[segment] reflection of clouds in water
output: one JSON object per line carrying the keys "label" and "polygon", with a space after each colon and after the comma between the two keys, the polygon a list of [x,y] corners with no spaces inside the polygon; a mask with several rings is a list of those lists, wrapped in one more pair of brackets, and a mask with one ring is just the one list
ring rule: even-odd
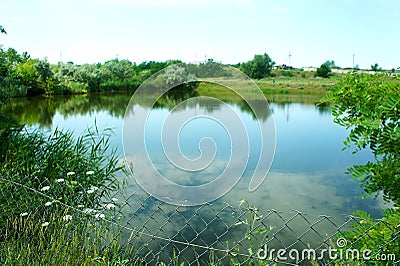
{"label": "reflection of clouds in water", "polygon": [[[216,184],[211,187],[212,191],[205,189],[200,189],[193,192],[193,197],[203,198],[210,193],[219,193],[223,194],[235,182],[233,173],[239,174],[243,169],[243,162],[248,157],[244,154],[229,161],[229,169],[225,170],[227,167],[227,161],[223,159],[217,159],[207,168],[200,172],[192,172],[180,170],[167,163],[150,166],[148,167],[154,167],[168,180],[177,184],[191,187],[203,185],[213,181]],[[167,197],[171,199],[181,198],[185,196],[185,192],[166,186],[160,187],[160,177],[154,178],[154,172],[143,166],[147,164],[147,159],[143,156],[131,155],[126,157],[126,161],[133,166],[133,174],[132,183],[135,176],[140,183],[147,182],[144,187],[159,187],[158,189],[163,190],[164,199],[168,202]],[[222,177],[218,178],[222,173],[226,174]],[[141,167],[136,167],[137,164]],[[233,175],[229,175],[230,172]]]}
{"label": "reflection of clouds in water", "polygon": [[[232,225],[238,222],[239,208],[240,199],[246,199],[253,205],[260,209],[260,214],[269,214],[268,210],[275,209],[283,212],[278,215],[274,214],[267,217],[263,224],[273,227],[271,234],[276,234],[278,241],[272,240],[268,246],[272,248],[276,247],[281,248],[282,241],[288,245],[297,241],[296,237],[310,230],[310,224],[320,219],[322,215],[328,215],[337,226],[345,221],[345,214],[349,214],[358,209],[364,209],[361,204],[366,204],[369,208],[380,209],[381,200],[375,201],[371,199],[361,200],[356,192],[347,196],[342,195],[340,186],[335,186],[327,180],[333,176],[331,172],[316,174],[270,172],[265,182],[254,192],[248,192],[248,183],[250,176],[243,177],[235,187],[222,198],[213,202],[211,207],[178,207],[180,211],[176,211],[177,207],[154,200],[146,201],[135,214],[132,223],[140,228],[142,224],[146,222],[146,230],[157,233],[161,225],[165,225],[160,234],[166,237],[174,237],[178,240],[182,240],[182,235],[187,239],[198,239],[194,231],[201,232],[201,238],[208,243],[216,242],[215,233],[219,231],[218,235],[224,235],[219,240],[222,249],[225,241],[232,243],[243,238],[246,228],[242,226],[234,226],[229,229],[229,233],[225,234],[227,225]],[[336,234],[336,227],[326,220],[313,226],[322,236]],[[321,239],[311,231],[301,238],[303,242],[315,247],[319,245]],[[307,214],[299,215],[292,221],[288,223],[290,230],[287,228],[278,232],[280,228],[285,227],[285,222],[291,219],[297,213],[290,210],[298,210]],[[128,194],[138,191],[144,193],[132,180],[127,186],[132,189]],[[126,212],[132,206],[141,204],[134,201],[132,203],[128,201]],[[230,207],[223,211],[227,203],[237,209],[233,213]],[[299,243],[292,247],[302,249],[306,248]],[[212,229],[204,230],[207,224],[212,222]],[[164,222],[173,218],[174,223]],[[169,191],[170,195],[174,195],[175,191]],[[186,224],[190,219],[190,227]],[[154,219],[148,219],[150,214]],[[245,215],[239,219],[246,219]],[[158,243],[153,243],[156,248]],[[354,204],[349,207],[350,202]]]}
{"label": "reflection of clouds in water", "polygon": [[[378,214],[383,208],[385,204],[381,196],[375,200],[372,198],[361,199],[360,193],[350,193],[342,189],[353,190],[360,190],[357,185],[344,187],[339,184],[335,184],[336,180],[349,177],[338,176],[333,178],[331,173],[323,173],[312,175],[300,173],[284,173],[271,171],[263,184],[254,192],[249,192],[248,189],[249,176],[242,177],[234,188],[219,200],[213,202],[213,204],[218,204],[226,202],[237,208],[241,199],[246,199],[257,207],[263,210],[273,209],[287,211],[294,209],[304,212],[312,216],[317,216],[322,214],[331,216],[337,219],[343,219],[345,215],[360,209],[368,210],[369,212]],[[174,182],[190,185],[190,173],[175,176]],[[203,182],[213,180],[214,176],[211,174],[205,176]],[[224,162],[218,160],[216,168],[221,169],[224,167]],[[172,168],[166,171],[168,176],[174,176],[175,171]],[[133,184],[134,181],[129,185],[134,189],[141,189]],[[176,191],[168,191],[173,195]]]}
{"label": "reflection of clouds in water", "polygon": [[311,175],[299,173],[284,173],[271,171],[266,180],[257,191],[251,193],[247,191],[248,179],[243,179],[226,195],[221,199],[235,206],[240,199],[247,199],[257,207],[263,210],[273,209],[285,211],[295,209],[311,215],[317,216],[322,214],[331,216],[338,219],[343,219],[345,214],[349,214],[359,209],[366,209],[362,207],[368,204],[368,209],[374,209],[378,211],[382,209],[383,200],[361,199],[358,193],[349,194],[345,196],[339,191],[340,187],[336,187],[326,181],[328,174],[323,174]]}
{"label": "reflection of clouds in water", "polygon": [[[160,174],[172,182],[183,185],[198,185],[206,183],[211,181],[217,178],[224,170],[227,164],[227,160],[214,160],[212,164],[201,172],[196,172],[180,170],[167,162],[159,163],[153,163],[154,166]],[[134,176],[139,174],[144,178],[148,177],[154,173],[144,169],[136,168],[135,165],[142,165],[145,163],[145,159],[141,156],[130,156],[126,158],[128,163],[132,163],[134,166]],[[233,167],[236,164],[232,161]],[[161,161],[162,156],[160,154],[160,159]],[[159,161],[160,160],[155,159],[155,161]]]}
{"label": "reflection of clouds in water", "polygon": [[[133,116],[127,115],[124,125],[124,152],[129,161],[136,165],[134,172],[136,180],[140,186],[160,200],[167,197],[175,199],[176,204],[195,205],[211,201],[220,197],[230,190],[239,180],[246,168],[250,154],[250,138],[253,146],[257,146],[262,150],[258,152],[251,151],[260,163],[254,162],[255,169],[252,181],[254,190],[260,184],[268,171],[273,156],[274,146],[274,127],[272,119],[265,130],[264,138],[261,132],[264,128],[257,121],[235,108],[224,103],[217,99],[206,97],[196,97],[185,101],[176,107],[183,107],[179,111],[166,113],[165,110],[148,110],[142,114],[137,105],[132,104],[132,109],[137,109]],[[198,107],[202,104],[208,103],[211,101],[216,103],[222,107],[214,112],[212,116],[204,115]],[[270,148],[272,152],[265,152],[263,147]],[[268,106],[265,102],[263,107],[266,111]],[[186,104],[195,107],[187,109]],[[273,145],[264,145],[271,141]],[[130,122],[126,119],[134,119]],[[250,137],[247,130],[251,132]],[[143,131],[139,129],[143,126]]]}

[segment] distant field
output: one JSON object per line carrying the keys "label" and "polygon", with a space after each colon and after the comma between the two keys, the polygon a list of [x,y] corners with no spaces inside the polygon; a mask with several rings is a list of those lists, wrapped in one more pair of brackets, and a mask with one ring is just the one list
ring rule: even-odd
{"label": "distant field", "polygon": [[[306,78],[295,76],[290,77],[284,76],[278,76],[254,81],[266,96],[275,94],[308,95],[314,95],[322,97],[324,95],[342,78],[338,77],[332,77],[328,79],[309,77],[304,77]],[[196,88],[200,95],[206,95],[211,97],[224,98],[233,98],[235,93],[221,86],[209,83],[203,82]],[[236,86],[238,81],[232,78],[232,81]],[[247,94],[244,87],[242,93]]]}
{"label": "distant field", "polygon": [[328,90],[341,79],[338,77],[333,77],[329,79],[315,78],[305,78],[289,77],[291,78],[283,77],[264,79],[256,81],[257,85],[260,87],[265,94],[276,93],[306,94],[326,94]]}
{"label": "distant field", "polygon": [[[275,83],[272,85],[272,79],[265,79],[256,81],[256,83],[260,88],[267,99],[271,102],[290,102],[294,101],[307,104],[314,104],[320,100],[329,90],[329,88],[337,82],[337,80],[304,79],[295,78],[285,79],[287,78],[275,78]],[[234,102],[242,101],[242,98],[238,96],[235,92],[225,87],[207,82],[201,82],[196,89],[196,90],[200,96],[205,96],[217,98],[223,101]],[[259,98],[254,92],[245,88],[240,92],[242,96],[249,100]]]}

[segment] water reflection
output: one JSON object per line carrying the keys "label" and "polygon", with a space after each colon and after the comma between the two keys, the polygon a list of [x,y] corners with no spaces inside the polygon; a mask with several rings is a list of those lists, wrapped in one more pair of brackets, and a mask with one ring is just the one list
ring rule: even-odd
{"label": "water reflection", "polygon": [[[32,126],[37,126],[48,129],[52,128],[54,116],[58,113],[66,119],[69,117],[79,115],[90,115],[96,112],[105,112],[110,116],[116,118],[123,118],[126,108],[132,95],[131,93],[93,93],[83,95],[65,96],[43,97],[15,98],[7,104],[0,107],[0,112],[7,114],[12,116],[22,123]],[[273,104],[273,107],[286,108],[294,103],[313,106],[318,102],[319,97],[307,95],[271,95],[266,97],[269,102]],[[176,91],[172,90],[166,95],[158,100],[157,104],[153,108],[161,109],[166,107],[169,111],[179,103],[187,99],[197,96],[209,96],[193,91]],[[223,101],[237,106],[242,111],[254,115],[247,102],[239,97],[225,97]],[[140,105],[144,107],[151,107],[151,94],[150,97],[141,99]],[[322,114],[330,114],[330,110],[329,106],[314,107]],[[212,111],[217,107],[204,104],[200,107],[206,111]],[[270,114],[264,113],[261,117],[264,122]],[[253,100],[255,106],[257,106],[257,100]],[[180,107],[185,109],[185,106]]]}
{"label": "water reflection", "polygon": [[[324,202],[326,197],[332,197],[329,202],[333,202],[334,195],[341,208],[326,205],[326,210],[335,209],[339,212],[350,213],[358,208],[368,208],[376,214],[381,210],[377,202],[369,200],[360,200],[361,190],[357,182],[353,181],[344,173],[349,166],[356,163],[363,163],[372,158],[367,150],[353,156],[350,151],[341,152],[342,140],[346,137],[347,132],[332,122],[329,106],[315,106],[320,97],[308,95],[284,95],[267,95],[276,125],[277,143],[275,157],[271,170],[271,180],[262,185],[269,187],[268,183],[273,180],[275,176],[280,176],[283,183],[278,185],[283,188],[298,187],[298,189],[289,190],[271,197],[272,201],[268,206],[275,206],[283,202],[293,202],[300,209],[317,209],[321,210],[318,202]],[[2,106],[1,111],[14,117],[21,122],[36,127],[48,129],[63,128],[75,130],[77,135],[96,122],[99,127],[112,127],[115,131],[115,135],[112,141],[113,146],[122,154],[121,132],[122,122],[126,107],[131,97],[131,93],[120,93],[114,94],[98,93],[85,95],[13,99],[9,104]],[[214,100],[213,104],[199,103],[185,100],[200,94],[195,91],[173,91],[158,100],[154,112],[161,114],[170,111],[179,103],[186,101],[178,108],[185,109],[192,109],[196,112],[203,113],[221,111],[221,107]],[[247,103],[240,98],[231,95],[222,99],[243,114],[241,115],[249,126],[253,123],[254,115]],[[245,193],[241,195],[260,201],[264,206],[269,194],[257,197],[258,194]],[[140,108],[149,108],[151,96],[147,100],[144,96],[139,103]],[[314,204],[307,203],[300,200],[306,196],[313,199]],[[312,182],[307,182],[301,178],[311,178]],[[261,119],[265,120],[270,114],[266,113]],[[250,163],[248,170],[253,169]],[[328,188],[329,193],[322,188]],[[231,197],[236,201],[238,197]],[[282,204],[282,208],[288,207]]]}
{"label": "water reflection", "polygon": [[[267,95],[272,113],[265,113],[261,118],[264,122],[272,114],[275,122],[277,140],[275,158],[270,172],[265,182],[253,194],[248,191],[249,174],[245,172],[244,176],[234,188],[221,199],[213,203],[216,210],[220,210],[225,202],[237,207],[240,199],[247,199],[262,210],[273,209],[281,210],[287,213],[294,209],[308,213],[309,217],[316,217],[321,214],[329,215],[335,218],[339,224],[344,214],[349,214],[357,210],[366,210],[376,217],[380,216],[383,205],[381,200],[365,199],[360,198],[362,190],[356,181],[352,181],[350,176],[344,174],[347,168],[354,164],[362,164],[373,158],[368,151],[361,151],[355,155],[348,151],[341,152],[342,142],[347,135],[347,131],[333,123],[329,106],[315,106],[320,98],[308,95]],[[75,130],[78,135],[96,122],[100,129],[109,126],[114,128],[115,134],[111,140],[111,144],[122,155],[122,122],[131,94],[127,93],[109,94],[101,93],[63,97],[42,97],[22,99],[14,99],[0,110],[31,126],[54,130],[56,127]],[[160,117],[168,113],[179,103],[186,101],[175,110],[177,116],[182,109],[200,113],[223,112],[225,108],[214,101],[210,104],[205,103],[199,104],[185,99],[205,94],[197,92],[183,92],[174,91],[159,99],[154,109],[154,117]],[[148,219],[147,215],[159,209],[159,204],[154,199],[143,196],[147,202],[131,202],[124,207],[125,215],[132,225],[140,226],[143,221]],[[238,97],[229,96],[222,99],[239,113],[249,128],[255,123],[254,116],[247,103]],[[151,95],[149,98],[143,97],[134,112],[150,108]],[[136,191],[141,195],[146,195],[131,179],[128,183],[127,192]],[[169,172],[174,181],[191,184],[187,175],[175,175]],[[212,179],[211,175],[200,178],[200,176],[193,177],[192,182],[203,182]],[[212,221],[216,213],[205,213],[200,219]],[[181,212],[183,216],[191,217],[195,209],[188,208]],[[165,213],[173,212],[176,208],[163,206]],[[220,212],[229,219],[235,219],[230,212]],[[221,154],[218,158],[222,164],[227,154]],[[251,171],[255,164],[250,163],[246,171]],[[176,229],[177,225],[169,224],[171,232]],[[187,135],[193,135],[197,131],[194,127]],[[191,147],[185,146],[189,155]],[[214,231],[219,230],[219,225],[215,225]],[[162,220],[161,214],[155,220]],[[142,212],[145,217],[141,217],[138,212]],[[158,230],[156,223],[154,231]],[[208,236],[211,242],[213,236]],[[205,125],[200,123],[200,128]],[[257,147],[252,148],[257,152]]]}
{"label": "water reflection", "polygon": [[[350,181],[350,177],[344,174],[347,168],[355,163],[362,163],[371,158],[368,152],[361,152],[356,156],[348,152],[340,152],[343,140],[347,134],[345,130],[333,124],[329,106],[316,106],[319,97],[305,95],[273,95],[268,97],[276,125],[277,135],[277,145],[275,157],[271,171],[271,181],[275,175],[287,180],[280,187],[298,187],[298,194],[287,191],[282,193],[287,199],[282,201],[277,199],[279,195],[271,196],[275,205],[279,202],[290,202],[299,203],[301,209],[301,200],[292,197],[296,195],[306,195],[312,198],[315,204],[308,204],[302,209],[320,209],[317,202],[325,202],[323,198],[336,196],[342,207],[342,213],[349,213],[358,208],[366,207],[374,209],[375,214],[380,209],[375,201],[365,200],[360,200],[361,190],[356,182]],[[97,121],[98,126],[103,123],[113,127],[116,131],[113,140],[113,145],[122,155],[121,134],[122,120],[131,95],[127,93],[109,94],[99,93],[85,95],[13,99],[9,104],[2,106],[1,111],[14,117],[21,122],[36,127],[51,129],[58,127],[79,131],[91,126]],[[199,96],[197,92],[185,92],[173,91],[158,100],[155,112],[161,112],[172,110],[178,103],[195,96]],[[247,121],[251,124],[254,116],[247,103],[238,97],[230,97],[223,100],[248,117]],[[196,108],[197,112],[210,112],[221,111],[221,106],[215,103],[198,105],[192,101],[187,101],[178,108]],[[143,98],[140,104],[141,108],[149,108],[149,99]],[[306,187],[306,181],[301,179],[302,176],[310,178],[314,181]],[[316,184],[330,189],[331,193],[324,192],[322,188],[316,189]],[[264,202],[269,194],[265,194],[256,200]],[[341,209],[333,206],[326,206],[330,209]],[[252,193],[242,196],[254,197]],[[270,114],[266,114],[261,119],[266,119]]]}

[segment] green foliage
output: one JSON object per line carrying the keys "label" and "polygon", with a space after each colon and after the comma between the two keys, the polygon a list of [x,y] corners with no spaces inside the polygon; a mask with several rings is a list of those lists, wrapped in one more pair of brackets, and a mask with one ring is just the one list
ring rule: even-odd
{"label": "green foliage", "polygon": [[[37,74],[36,70],[35,65],[38,61],[39,60],[29,60],[26,62],[20,63],[16,65],[14,69],[13,69],[15,73],[17,78],[14,81],[14,85],[24,89],[25,94],[30,95],[37,95],[42,93],[42,92],[38,85],[37,78]],[[15,95],[16,91],[14,88],[14,91],[9,93],[13,96],[17,96],[19,95]]]}
{"label": "green foliage", "polygon": [[324,63],[318,68],[317,67],[316,76],[317,76],[325,78],[329,78],[331,74],[332,70],[331,69],[334,65],[334,61],[329,61],[329,60]]}
{"label": "green foliage", "polygon": [[[339,235],[339,237],[344,237],[347,241],[347,245],[341,248],[342,250],[353,249],[357,249],[360,253],[365,251],[367,249],[371,250],[372,262],[376,254],[386,254],[384,255],[394,254],[398,260],[400,257],[400,246],[397,241],[394,241],[398,236],[400,221],[400,211],[387,209],[384,216],[380,221],[378,221],[370,217],[370,215],[363,211],[357,211],[354,215],[358,217],[351,225],[352,230],[346,231]],[[383,262],[376,261],[376,265],[382,265]]]}
{"label": "green foliage", "polygon": [[[344,142],[346,148],[354,147],[356,152],[362,149],[369,148],[373,154],[375,160],[364,165],[356,165],[347,170],[355,179],[359,180],[368,195],[377,194],[382,191],[385,199],[393,202],[396,206],[400,205],[400,120],[400,82],[398,77],[384,74],[368,75],[359,75],[352,72],[336,85],[330,94],[323,98],[321,102],[331,102],[334,122],[350,130],[349,135]],[[357,221],[352,224],[352,229],[341,234],[351,243],[351,247],[362,251],[368,248],[374,254],[378,253],[395,254],[398,259],[400,251],[397,241],[393,241],[396,237],[400,223],[400,213],[398,209],[387,209],[381,221],[377,221],[364,212],[356,212],[355,215],[361,217],[361,221]],[[341,249],[350,249],[349,245]]]}
{"label": "green foliage", "polygon": [[7,34],[7,33],[2,25],[0,25],[0,32],[6,34]]}
{"label": "green foliage", "polygon": [[10,98],[8,94],[6,93],[0,88],[0,107],[3,103],[4,104],[8,102]]}
{"label": "green foliage", "polygon": [[291,70],[280,70],[280,72],[279,72],[281,76],[286,77],[294,77],[295,75],[293,71]]}
{"label": "green foliage", "polygon": [[[51,134],[45,134],[37,131],[29,132],[11,117],[1,114],[0,123],[0,202],[2,209],[0,216],[0,261],[1,265],[20,265],[24,264],[41,265],[65,264],[80,265],[121,265],[128,260],[121,257],[124,251],[118,242],[121,234],[107,224],[103,224],[101,219],[114,217],[118,205],[111,197],[121,185],[116,176],[123,166],[118,166],[115,152],[109,150],[109,133],[101,134],[96,130],[90,130],[76,140],[70,132],[64,133],[57,130]],[[134,251],[130,251],[129,260],[141,263],[140,257],[136,261]],[[103,246],[106,239],[107,247]]]}
{"label": "green foliage", "polygon": [[34,66],[36,73],[36,78],[39,90],[44,92],[48,95],[52,94],[55,89],[56,85],[56,81],[54,79],[54,74],[47,60],[39,60],[38,62],[34,64]]}
{"label": "green foliage", "polygon": [[371,65],[371,70],[376,71],[380,71],[383,69],[379,67],[378,63],[374,63],[376,64]]}
{"label": "green foliage", "polygon": [[242,71],[251,78],[255,79],[259,79],[267,77],[271,75],[271,71],[272,67],[275,63],[272,60],[268,55],[268,54],[264,53],[263,55],[255,55],[253,60],[240,64],[239,69]]}
{"label": "green foliage", "polygon": [[[262,248],[265,243],[269,233],[273,228],[265,226],[264,216],[260,212],[258,208],[245,199],[241,200],[239,205],[241,209],[244,214],[236,224],[236,226],[240,226],[244,228],[245,240],[248,242],[242,242],[239,246],[239,244],[234,245],[233,249],[231,249],[230,260],[230,265],[271,265],[269,260],[273,258],[268,258],[264,261],[257,258],[257,253],[260,248]],[[252,261],[248,261],[246,257],[237,256],[237,254],[244,252],[240,250],[241,245],[247,247],[247,251],[248,255],[253,257]]]}
{"label": "green foliage", "polygon": [[120,243],[122,236],[118,230],[107,224],[95,219],[81,214],[77,213],[72,216],[71,220],[66,220],[56,216],[49,225],[45,226],[33,219],[30,215],[18,217],[8,222],[6,231],[1,232],[8,236],[4,241],[0,242],[0,261],[1,265],[110,265],[116,266],[129,265],[143,265],[145,257],[138,256],[138,252],[131,247],[122,247]]}
{"label": "green foliage", "polygon": [[189,89],[193,89],[194,88],[193,84],[195,83],[190,83],[191,80],[192,82],[195,78],[196,77],[192,74],[187,73],[184,67],[177,65],[173,65],[168,68],[162,76],[162,78],[166,85],[171,86],[173,87],[178,86],[181,88]]}
{"label": "green foliage", "polygon": [[63,216],[65,208],[58,206],[50,211],[44,203],[50,201],[35,191],[27,190],[23,187],[15,185],[15,181],[37,191],[42,191],[50,197],[71,206],[81,205],[89,209],[101,208],[101,200],[113,190],[118,188],[119,184],[116,178],[116,172],[121,169],[117,164],[116,156],[107,152],[109,145],[108,138],[91,131],[75,140],[71,133],[64,133],[57,131],[48,136],[38,132],[29,133],[19,126],[3,130],[0,136],[0,175],[3,179],[0,183],[0,201],[3,209],[0,215],[0,229],[4,227],[6,222],[10,219],[17,217],[22,213],[27,212],[35,219],[44,221],[51,215]]}
{"label": "green foliage", "polygon": [[26,95],[26,89],[20,83],[20,78],[15,70],[18,65],[26,62],[30,57],[25,53],[19,55],[16,50],[11,48],[4,50],[0,48],[0,96],[3,100],[2,101],[6,101],[10,97],[17,96]]}
{"label": "green foliage", "polygon": [[400,86],[399,77],[390,76],[385,74],[367,75],[358,75],[354,73],[348,75],[334,87],[334,89],[321,101],[333,103],[332,112],[334,118],[334,122],[350,130],[349,135],[344,142],[346,148],[350,148],[352,143],[355,147],[355,153],[361,149],[369,148],[373,153],[375,160],[364,165],[355,166],[349,169],[349,173],[356,179],[360,181],[368,195],[377,193],[383,191],[385,199],[393,201],[396,205],[400,205],[400,128],[399,124],[400,112]]}
{"label": "green foliage", "polygon": [[222,64],[215,63],[213,59],[209,59],[205,62],[202,62],[198,64],[189,64],[185,65],[185,67],[189,73],[194,74],[196,77],[201,78],[219,77],[223,76],[225,77],[231,75],[220,65]]}

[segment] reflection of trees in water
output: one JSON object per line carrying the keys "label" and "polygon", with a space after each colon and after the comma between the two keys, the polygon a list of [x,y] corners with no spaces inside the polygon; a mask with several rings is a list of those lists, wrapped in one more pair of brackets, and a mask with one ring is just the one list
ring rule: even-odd
{"label": "reflection of trees in water", "polygon": [[[42,97],[34,97],[15,99],[1,107],[0,111],[12,116],[22,123],[30,125],[39,124],[40,127],[47,128],[51,128],[54,115],[58,112],[66,118],[75,115],[86,115],[95,112],[106,111],[110,116],[123,118],[132,94],[127,92],[125,93],[93,93],[85,95]],[[200,101],[184,101],[201,95],[197,91],[189,90],[170,90],[158,100],[153,107],[154,95],[148,94],[141,98],[136,100],[137,104],[145,108],[166,108],[169,110],[175,109],[177,111],[189,108],[196,108],[203,110],[207,113],[211,113],[222,108],[222,104],[212,100],[208,101],[205,97]],[[265,121],[271,114],[268,109],[266,113],[264,102],[256,97],[247,101],[239,97],[222,97],[222,101],[226,103],[237,107],[244,112],[251,114],[255,120],[255,111],[261,120]],[[268,95],[268,101],[284,108],[294,102],[298,103],[314,105],[319,99],[314,96],[304,95]],[[318,110],[321,114],[330,113],[330,106],[317,106]],[[254,107],[255,110],[251,110],[250,105]]]}
{"label": "reflection of trees in water", "polygon": [[17,99],[14,99],[6,105],[1,108],[0,111],[12,116],[22,123],[30,125],[39,124],[40,127],[45,128],[50,128],[52,125],[53,118],[58,111],[64,118],[74,115],[86,115],[98,111],[105,111],[109,114],[115,117],[123,117],[125,113],[125,110],[131,96],[130,94],[111,94],[94,93],[94,94],[67,96],[43,97],[33,97]]}
{"label": "reflection of trees in water", "polygon": [[[250,100],[249,103],[243,100],[239,103],[237,103],[238,107],[243,111],[252,115],[253,119],[256,119],[255,113],[257,113],[258,117],[261,121],[265,121],[271,115],[271,111],[269,108],[265,108],[265,101],[260,99],[261,100]],[[255,109],[253,110],[251,109],[251,105]]]}
{"label": "reflection of trees in water", "polygon": [[316,110],[318,110],[318,111],[320,115],[327,114],[331,114],[331,105],[328,103],[322,103],[320,104],[319,104],[315,106]]}
{"label": "reflection of trees in water", "polygon": [[62,103],[63,99],[60,97],[51,98],[39,97],[30,97],[28,98],[18,99],[14,99],[7,104],[1,107],[0,111],[4,113],[13,117],[22,123],[30,125],[38,124],[42,127],[50,128],[52,124],[52,120],[57,110]]}

